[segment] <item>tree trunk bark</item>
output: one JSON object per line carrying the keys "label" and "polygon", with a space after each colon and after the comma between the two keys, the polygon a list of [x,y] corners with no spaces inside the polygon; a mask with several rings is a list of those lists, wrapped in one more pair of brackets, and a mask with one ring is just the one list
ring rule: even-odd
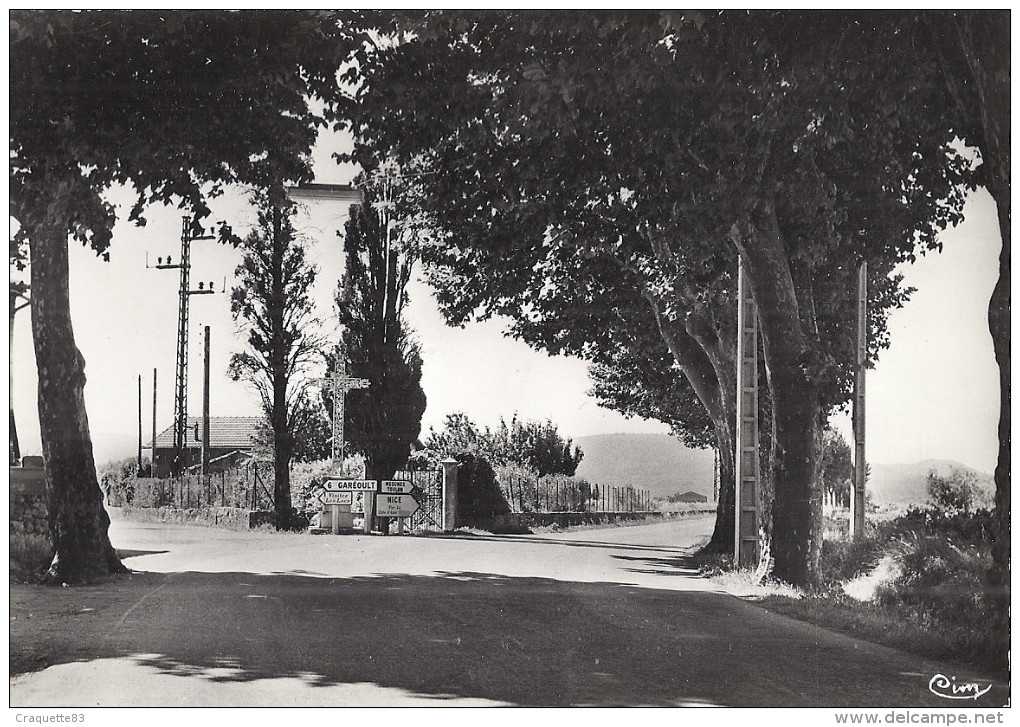
{"label": "tree trunk bark", "polygon": [[1002,246],[999,259],[999,276],[990,300],[988,317],[994,352],[1000,375],[1000,415],[998,427],[999,450],[994,477],[996,485],[995,512],[997,531],[992,550],[995,566],[991,575],[994,582],[1009,589],[1011,547],[1010,543],[1011,491],[1010,453],[1011,431],[1011,380],[1010,371],[1011,349],[1011,303],[1010,280],[1011,274],[1010,115],[1010,33],[1008,19],[997,13],[970,18],[975,27],[964,35],[964,45],[976,83],[980,104],[984,142],[981,151],[988,168],[987,187],[996,204]]}
{"label": "tree trunk bark", "polygon": [[811,381],[809,373],[813,359],[811,346],[803,329],[795,287],[775,215],[769,210],[757,218],[746,235],[734,234],[733,239],[746,261],[748,274],[758,309],[771,399],[775,437],[773,457],[774,497],[772,508],[772,551],[775,577],[796,586],[812,587],[818,584],[823,528],[820,483],[822,414],[817,386]]}
{"label": "tree trunk bark", "polygon": [[735,527],[735,469],[733,432],[726,422],[721,424],[717,422],[715,426],[716,445],[719,456],[719,499],[717,504],[716,521],[710,541],[702,549],[707,552],[718,553],[732,553],[734,547]]}
{"label": "tree trunk bark", "polygon": [[52,583],[91,583],[112,574],[128,572],[119,559],[108,537],[109,517],[104,508],[102,492],[98,484],[83,392],[85,383],[84,360],[75,344],[70,314],[68,245],[66,232],[58,225],[40,226],[31,235],[31,304],[34,345],[38,374],[38,407],[51,531],[56,553],[45,580]]}
{"label": "tree trunk bark", "polygon": [[710,356],[705,346],[684,328],[670,325],[663,316],[658,302],[652,295],[646,294],[646,298],[655,317],[660,334],[672,354],[674,359],[712,420],[716,435],[716,445],[720,454],[720,489],[716,522],[711,540],[703,550],[710,552],[723,552],[732,551],[734,543],[735,514],[734,510],[735,498],[734,438],[733,429],[735,418],[735,390],[730,386],[729,397],[720,378],[718,365],[725,356]]}
{"label": "tree trunk bark", "polygon": [[1011,210],[1010,179],[1011,161],[1010,122],[1011,118],[1010,51],[1010,25],[1007,13],[989,12],[949,16],[949,33],[943,25],[947,18],[928,15],[926,19],[937,51],[942,62],[947,85],[964,114],[969,115],[981,130],[981,142],[968,138],[968,142],[979,146],[983,161],[987,168],[986,186],[996,205],[1002,245],[999,261],[999,276],[989,303],[988,321],[1000,377],[1000,415],[998,427],[999,448],[994,477],[996,486],[995,507],[996,535],[992,548],[994,567],[990,575],[993,582],[1008,589],[1010,584],[1010,522],[1011,510],[1010,455],[1011,425],[1010,330]]}

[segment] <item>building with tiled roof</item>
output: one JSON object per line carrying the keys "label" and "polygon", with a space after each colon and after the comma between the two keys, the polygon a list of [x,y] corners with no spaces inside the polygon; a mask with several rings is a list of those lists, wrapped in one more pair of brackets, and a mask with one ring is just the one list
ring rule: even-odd
{"label": "building with tiled roof", "polygon": [[[210,433],[209,456],[214,462],[213,471],[226,468],[251,454],[255,446],[258,430],[264,420],[259,417],[210,417]],[[154,458],[155,466],[155,477],[169,477],[174,454],[174,430],[172,425],[156,437]],[[202,430],[202,417],[188,417],[185,432],[185,467],[191,469],[201,464]],[[152,449],[151,441],[148,448]]]}

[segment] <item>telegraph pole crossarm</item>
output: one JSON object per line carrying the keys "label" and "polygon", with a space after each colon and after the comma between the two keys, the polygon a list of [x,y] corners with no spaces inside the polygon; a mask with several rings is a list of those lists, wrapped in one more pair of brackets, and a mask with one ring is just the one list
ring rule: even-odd
{"label": "telegraph pole crossarm", "polygon": [[206,288],[205,282],[199,282],[197,290],[190,287],[190,268],[191,242],[195,240],[213,240],[215,236],[203,234],[201,228],[193,218],[184,217],[182,221],[181,242],[181,252],[179,260],[175,263],[170,256],[157,258],[157,263],[152,267],[163,270],[172,269],[180,269],[178,333],[174,413],[174,460],[171,466],[171,474],[179,474],[185,467],[185,443],[187,419],[188,332],[189,318],[189,296],[211,294],[216,292],[211,281]]}

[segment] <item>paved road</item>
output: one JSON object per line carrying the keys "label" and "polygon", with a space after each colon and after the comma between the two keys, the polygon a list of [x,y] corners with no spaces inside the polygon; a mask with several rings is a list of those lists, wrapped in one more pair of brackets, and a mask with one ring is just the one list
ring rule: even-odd
{"label": "paved road", "polygon": [[[135,574],[104,585],[58,589],[11,586],[11,706],[86,706],[679,705],[882,707],[961,706],[934,698],[926,686],[936,672],[967,680],[980,677],[773,614],[715,589],[686,565],[685,556],[710,533],[711,519],[531,536],[373,537],[253,533],[122,521],[115,514],[110,536]],[[1006,701],[1006,686],[999,684],[977,706],[998,707]]]}

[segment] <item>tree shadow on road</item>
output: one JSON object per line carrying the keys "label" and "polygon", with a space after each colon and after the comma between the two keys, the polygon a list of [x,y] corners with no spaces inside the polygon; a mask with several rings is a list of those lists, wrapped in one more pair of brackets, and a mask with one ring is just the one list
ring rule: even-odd
{"label": "tree shadow on road", "polygon": [[694,558],[690,555],[682,555],[670,558],[653,558],[637,556],[615,555],[611,557],[618,560],[647,564],[646,568],[630,567],[623,568],[624,571],[646,574],[675,577],[696,578],[702,578],[700,569]]}
{"label": "tree shadow on road", "polygon": [[468,540],[474,542],[521,543],[530,543],[548,545],[559,545],[567,547],[641,551],[675,553],[686,551],[691,548],[679,548],[675,546],[649,545],[626,543],[615,543],[611,541],[574,540],[536,535],[518,534],[507,535],[464,533],[441,533],[416,536],[437,539]]}
{"label": "tree shadow on road", "polygon": [[[11,674],[60,663],[117,657],[180,678],[219,683],[293,678],[310,687],[370,683],[438,699],[466,697],[527,706],[599,705],[871,706],[866,694],[877,674],[871,655],[835,635],[793,641],[761,623],[772,616],[723,594],[642,588],[614,583],[580,583],[478,572],[451,572],[426,576],[390,575],[333,579],[294,574],[187,573],[139,574],[114,584],[78,589],[12,588]],[[930,704],[916,678],[899,677],[904,683],[904,706]],[[823,675],[839,664],[840,688]]]}

